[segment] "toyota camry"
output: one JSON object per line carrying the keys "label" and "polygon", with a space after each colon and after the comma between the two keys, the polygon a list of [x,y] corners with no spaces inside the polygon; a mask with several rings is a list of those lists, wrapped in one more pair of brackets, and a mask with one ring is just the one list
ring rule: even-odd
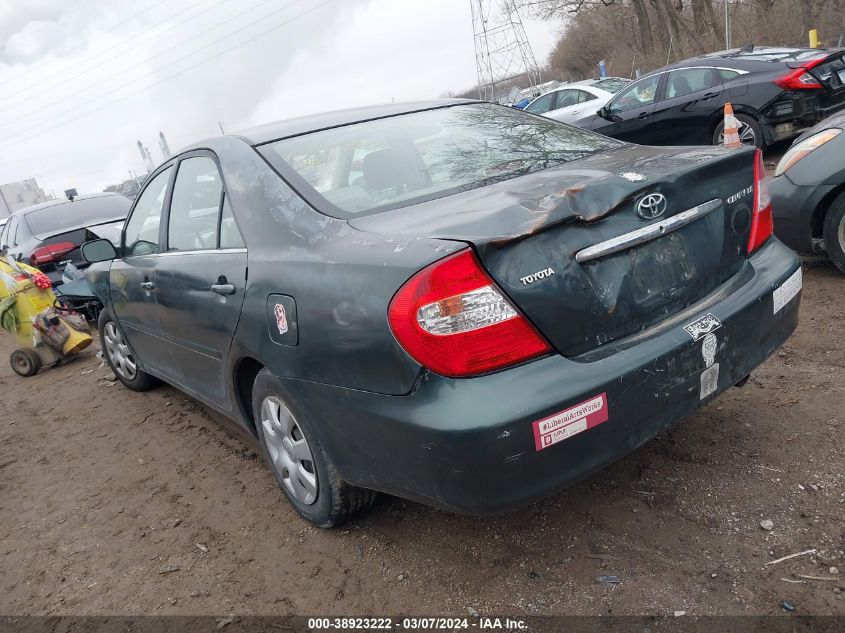
{"label": "toyota camry", "polygon": [[120,381],[132,390],[146,390],[163,379],[236,421],[261,447],[284,495],[305,519],[330,527],[371,506],[377,490],[462,513],[498,512],[546,497],[626,454],[745,378],[791,335],[797,324],[802,274],[797,256],[773,237],[770,202],[761,155],[754,149],[640,147],[506,107],[467,100],[372,107],[295,119],[201,142],[178,153],[151,174],[129,213],[118,248],[106,239],[84,245],[90,279],[105,307],[98,325],[107,361]]}

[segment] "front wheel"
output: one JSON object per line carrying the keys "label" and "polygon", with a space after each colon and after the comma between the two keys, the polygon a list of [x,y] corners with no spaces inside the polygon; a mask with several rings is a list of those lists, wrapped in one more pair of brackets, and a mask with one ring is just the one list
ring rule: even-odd
{"label": "front wheel", "polygon": [[158,384],[158,380],[141,369],[138,365],[137,359],[116,322],[108,310],[104,309],[100,314],[98,321],[98,329],[104,357],[109,366],[120,382],[130,389],[136,391],[146,391]]}
{"label": "front wheel", "polygon": [[833,202],[827,212],[824,223],[823,234],[825,249],[832,262],[845,274],[845,193],[841,193]]}
{"label": "front wheel", "polygon": [[[743,114],[735,114],[739,125],[738,130],[740,141],[743,145],[754,146],[760,149],[764,148],[764,142],[762,130],[759,124],[753,117]],[[713,145],[722,145],[724,141],[724,122],[722,119],[714,131],[713,140]]]}
{"label": "front wheel", "polygon": [[305,519],[321,527],[334,527],[369,509],[377,496],[377,492],[349,485],[341,478],[335,466],[323,450],[305,410],[299,406],[278,378],[265,369],[258,374],[253,390],[253,411],[258,435],[266,458],[281,489],[295,510]]}

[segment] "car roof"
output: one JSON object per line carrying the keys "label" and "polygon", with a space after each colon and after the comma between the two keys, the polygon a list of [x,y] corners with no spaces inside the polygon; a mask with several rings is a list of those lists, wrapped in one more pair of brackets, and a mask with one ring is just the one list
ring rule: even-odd
{"label": "car roof", "polygon": [[597,86],[584,83],[576,82],[563,85],[548,91],[532,99],[528,105],[545,96],[552,93],[570,89],[584,90],[598,96],[612,95],[612,93]]}
{"label": "car roof", "polygon": [[660,73],[681,68],[705,66],[712,66],[730,69],[745,70],[766,70],[771,64],[804,61],[829,55],[835,53],[837,49],[819,49],[796,47],[766,47],[760,46],[726,50],[709,53],[700,56],[679,61],[657,69],[642,77],[648,77]]}
{"label": "car roof", "polygon": [[462,99],[440,99],[436,100],[368,106],[310,115],[270,123],[242,131],[236,134],[254,146],[280,139],[365,121],[422,111],[471,103],[480,103],[476,100]]}
{"label": "car roof", "polygon": [[75,196],[73,202],[67,199],[56,199],[22,208],[15,211],[10,215],[26,215],[32,212],[48,208],[61,206],[65,204],[76,204],[82,201],[96,198],[117,197],[126,198],[122,194],[110,192],[101,192],[103,193],[88,194]]}

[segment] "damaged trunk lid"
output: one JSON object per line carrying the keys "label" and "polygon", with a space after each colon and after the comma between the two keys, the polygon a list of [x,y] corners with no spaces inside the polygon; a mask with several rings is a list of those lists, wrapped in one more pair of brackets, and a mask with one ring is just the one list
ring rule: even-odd
{"label": "damaged trunk lid", "polygon": [[380,234],[438,238],[470,243],[490,275],[561,354],[573,356],[646,329],[702,299],[736,274],[745,262],[754,196],[754,151],[702,147],[690,148],[659,148],[628,145],[558,167],[413,206],[350,220],[352,227]]}

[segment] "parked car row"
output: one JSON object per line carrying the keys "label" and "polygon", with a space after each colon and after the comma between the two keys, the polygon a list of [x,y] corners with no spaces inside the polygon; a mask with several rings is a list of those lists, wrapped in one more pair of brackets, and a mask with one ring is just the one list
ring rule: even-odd
{"label": "parked car row", "polygon": [[[720,144],[723,136],[723,110],[726,102],[731,102],[740,124],[740,137],[743,142],[761,148],[781,140],[793,138],[825,118],[845,108],[845,51],[804,48],[750,47],[714,53],[676,63],[648,74],[620,90],[604,104],[597,102],[593,108],[590,101],[584,103],[585,116],[574,121],[575,125],[630,142],[653,145],[697,145]],[[541,112],[543,103],[551,101],[551,93],[540,97],[526,107],[528,111],[560,119],[553,109]],[[575,87],[566,86],[554,92]]]}

